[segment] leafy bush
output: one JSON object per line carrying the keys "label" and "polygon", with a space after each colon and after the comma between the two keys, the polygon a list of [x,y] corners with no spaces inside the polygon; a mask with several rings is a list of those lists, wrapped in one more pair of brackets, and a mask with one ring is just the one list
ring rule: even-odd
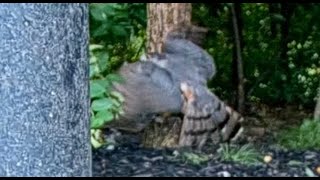
{"label": "leafy bush", "polygon": [[136,34],[140,29],[146,27],[146,12],[144,3],[91,3],[90,6],[90,33],[93,43],[113,44],[120,43],[126,44],[132,34]]}
{"label": "leafy bush", "polygon": [[117,92],[111,91],[112,83],[117,82],[122,83],[122,78],[116,74],[109,74],[104,77],[100,74],[105,70],[105,65],[107,62],[107,56],[100,56],[100,58],[97,58],[97,54],[102,55],[100,54],[104,52],[97,51],[102,47],[97,45],[90,45],[90,87],[91,109],[91,128],[95,129],[100,128],[108,122],[118,117],[122,110],[121,105],[124,100],[122,96]]}
{"label": "leafy bush", "polygon": [[[287,59],[281,59],[280,53],[284,50],[281,44],[282,39],[281,34],[281,24],[285,18],[279,12],[270,13],[268,3],[244,3],[240,5],[242,11],[241,16],[243,27],[242,33],[244,46],[243,49],[244,73],[246,81],[245,87],[246,89],[248,100],[255,99],[267,104],[278,104],[281,102],[292,104],[301,104],[310,107],[314,107],[314,99],[320,76],[320,69],[319,52],[320,44],[319,23],[315,19],[320,13],[320,6],[317,4],[291,4],[295,7],[290,19],[289,28],[287,50]],[[232,62],[234,57],[233,50],[234,47],[231,15],[228,3],[211,4],[207,3],[202,3],[193,5],[193,20],[199,24],[211,28],[209,32],[205,48],[215,59],[217,67],[217,75],[209,84],[220,97],[224,99],[231,99],[230,95],[236,88],[233,81]],[[271,23],[276,24],[276,31],[272,33]]]}
{"label": "leafy bush", "polygon": [[113,73],[123,62],[137,59],[142,52],[142,47],[144,44],[144,31],[142,30],[145,26],[145,18],[143,18],[145,11],[143,8],[146,4],[136,3],[131,4],[125,3],[94,3],[90,5],[90,37],[91,37],[89,50],[90,52],[90,87],[91,109],[91,128],[101,128],[105,123],[118,117],[122,113],[121,104],[124,100],[120,94],[111,90],[112,84],[115,83],[121,83],[122,79],[118,75]]}
{"label": "leafy bush", "polygon": [[[242,11],[241,16],[243,24],[242,32],[244,45],[243,49],[244,73],[246,82],[245,87],[248,100],[255,100],[268,104],[277,104],[281,102],[304,105],[313,108],[316,90],[320,80],[320,63],[319,59],[320,39],[319,22],[317,18],[320,14],[320,4],[291,4],[295,7],[289,25],[288,42],[286,52],[287,58],[282,60],[280,55],[282,50],[281,41],[281,24],[285,18],[279,12],[270,13],[268,3],[242,3],[241,7]],[[121,113],[121,104],[123,100],[118,93],[111,92],[111,84],[122,80],[113,73],[125,62],[133,62],[138,60],[145,50],[147,17],[146,16],[146,3],[91,3],[90,8],[90,77],[91,99],[92,128],[98,128]],[[235,89],[233,78],[234,74],[232,66],[234,45],[232,24],[229,3],[198,3],[193,5],[192,14],[193,21],[202,26],[211,27],[205,42],[205,49],[214,57],[218,71],[216,77],[210,81],[209,85],[221,99],[230,100]],[[274,37],[271,27],[272,22],[277,26]]]}
{"label": "leafy bush", "polygon": [[146,26],[146,4],[142,3],[92,3],[90,6],[90,44],[94,45],[95,44],[101,46],[100,54],[96,54],[98,59],[104,59],[100,62],[105,69],[100,73],[104,76],[119,68],[125,61],[132,62],[138,60],[138,59],[144,51]]}
{"label": "leafy bush", "polygon": [[145,40],[146,15],[145,4],[141,3],[92,3],[90,6],[90,45],[89,49],[90,55],[90,87],[91,109],[91,136],[93,147],[100,147],[103,143],[101,132],[99,129],[105,127],[107,123],[117,118],[122,112],[123,114],[122,105],[124,99],[120,93],[111,90],[114,83],[122,83],[123,79],[114,72],[126,61],[130,62],[135,61],[140,57],[143,52],[143,48]]}
{"label": "leafy bush", "polygon": [[286,148],[293,149],[305,150],[306,149],[320,149],[320,120],[310,120],[306,119],[308,120],[304,120],[300,127],[293,127],[287,130],[285,130],[278,134],[278,138],[279,144]]}

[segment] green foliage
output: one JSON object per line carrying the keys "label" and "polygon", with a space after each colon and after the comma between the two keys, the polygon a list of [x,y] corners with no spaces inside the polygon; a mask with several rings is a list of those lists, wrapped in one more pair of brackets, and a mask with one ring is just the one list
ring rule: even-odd
{"label": "green foliage", "polygon": [[190,151],[190,149],[180,149],[180,152],[176,150],[174,151],[172,156],[167,156],[167,157],[170,161],[179,162],[188,163],[186,164],[200,165],[209,161],[212,157],[211,156],[213,155],[208,155],[203,153],[195,152]]}
{"label": "green foliage", "polygon": [[205,163],[210,160],[210,157],[208,155],[204,154],[198,154],[190,152],[184,152],[181,157],[184,162],[196,165],[199,165]]}
{"label": "green foliage", "polygon": [[[96,49],[96,55],[100,65],[104,68],[99,72],[104,76],[119,68],[125,61],[132,62],[136,61],[144,52],[146,29],[146,4],[142,3],[92,3],[90,6],[90,43],[92,48]],[[94,72],[96,69],[90,67],[90,72]]]}
{"label": "green foliage", "polygon": [[[282,45],[281,24],[286,18],[280,14],[279,3],[275,12],[270,13],[268,3],[242,3],[241,8],[243,47],[244,74],[246,83],[245,88],[248,100],[257,101],[268,104],[276,104],[280,102],[305,105],[313,108],[316,90],[320,80],[320,63],[319,59],[320,39],[319,22],[317,18],[320,14],[320,4],[292,4],[293,10],[290,22],[286,49]],[[121,83],[121,78],[113,73],[125,62],[133,62],[138,60],[145,50],[146,34],[146,3],[91,3],[90,8],[90,91],[91,102],[92,128],[99,128],[116,117],[122,112],[121,105],[124,100],[118,92],[112,92],[111,87],[113,83]],[[197,24],[210,28],[205,44],[205,49],[214,57],[218,72],[213,80],[209,82],[209,88],[213,89],[221,99],[230,100],[236,88],[233,81],[234,73],[233,67],[234,51],[233,32],[230,9],[230,4],[226,3],[193,3],[192,18]],[[282,51],[286,51],[287,57],[283,60],[281,56]],[[270,28],[273,23],[276,29]]]}
{"label": "green foliage", "polygon": [[108,63],[101,63],[101,61],[108,61],[103,58],[108,56],[100,56],[101,52],[95,54],[97,48],[101,48],[101,46],[94,45],[90,45],[90,68],[95,70],[90,71],[90,87],[91,109],[91,128],[96,129],[101,128],[108,122],[112,120],[117,118],[122,112],[122,104],[124,101],[123,97],[119,93],[111,91],[111,87],[113,83],[117,82],[121,83],[123,81],[121,77],[115,74],[109,74],[104,77],[102,73],[105,69],[105,65]]}
{"label": "green foliage", "polygon": [[[283,102],[294,104],[301,104],[310,107],[314,106],[314,98],[316,94],[316,89],[320,80],[320,63],[319,58],[320,40],[319,23],[316,18],[320,13],[320,6],[316,4],[292,4],[293,13],[290,19],[287,49],[287,59],[281,59],[280,55],[283,50],[282,45],[281,24],[285,19],[280,10],[280,4],[273,4],[276,8],[274,13],[269,12],[269,3],[242,3],[241,8],[241,17],[242,25],[244,71],[246,80],[245,89],[247,93],[248,100],[255,100],[269,104],[276,104]],[[136,62],[145,51],[146,27],[146,3],[91,3],[90,8],[90,47],[95,56],[91,56],[90,62],[98,61],[99,66],[90,66],[90,78],[95,74],[104,77],[120,67],[125,62]],[[206,50],[214,57],[218,72],[215,78],[208,85],[223,99],[230,99],[236,88],[233,81],[234,73],[233,67],[234,51],[233,32],[230,9],[230,3],[193,3],[192,18],[197,24],[211,28],[205,43]],[[270,28],[273,23],[276,29]]]}
{"label": "green foliage", "polygon": [[260,160],[261,154],[250,145],[244,145],[240,147],[226,144],[223,144],[218,150],[218,152],[223,160],[228,161],[236,162],[242,164],[249,165],[256,165],[260,163],[261,162]]}
{"label": "green foliage", "polygon": [[279,144],[286,148],[293,149],[305,150],[306,149],[320,149],[320,121],[318,120],[304,120],[300,127],[293,127],[289,129],[285,130],[278,134],[278,138]]}
{"label": "green foliage", "polygon": [[144,10],[145,4],[141,3],[91,3],[90,6],[90,33],[91,37],[95,39],[95,43],[100,42],[111,44],[120,43],[126,43],[131,35],[140,28],[145,27],[146,22],[145,19],[146,15],[146,11]]}
{"label": "green foliage", "polygon": [[[279,4],[274,4],[277,8],[276,12],[270,13],[268,3],[243,3],[241,6],[241,11],[243,46],[244,73],[246,80],[245,88],[249,100],[254,99],[267,104],[277,104],[280,102],[285,102],[291,104],[300,104],[313,108],[316,89],[320,80],[320,69],[319,52],[320,44],[319,23],[316,19],[320,14],[320,6],[317,4],[292,4],[290,8],[293,7],[293,13],[290,19],[287,49],[287,59],[281,59],[280,53],[285,50],[281,45],[282,38],[281,33],[281,23],[285,20],[280,11]],[[193,20],[199,24],[211,28],[209,32],[205,48],[214,57],[217,67],[218,72],[216,76],[209,84],[218,95],[225,99],[233,97],[229,94],[236,89],[233,82],[232,60],[234,59],[233,31],[229,4],[225,3],[218,3],[213,5],[200,3],[193,5]],[[275,31],[271,31],[271,23],[275,24]]]}
{"label": "green foliage", "polygon": [[89,48],[90,58],[90,87],[91,109],[91,140],[93,147],[97,148],[101,146],[105,143],[101,135],[100,129],[106,126],[108,122],[115,120],[123,113],[122,106],[124,99],[121,94],[112,90],[112,85],[115,83],[122,83],[124,80],[114,72],[126,61],[131,62],[138,59],[144,51],[145,34],[146,24],[146,5],[142,3],[93,3],[90,6],[90,44]]}
{"label": "green foliage", "polygon": [[105,142],[102,136],[102,131],[99,129],[92,129],[90,130],[91,136],[91,143],[93,147],[94,148],[98,148],[104,145],[105,143]]}

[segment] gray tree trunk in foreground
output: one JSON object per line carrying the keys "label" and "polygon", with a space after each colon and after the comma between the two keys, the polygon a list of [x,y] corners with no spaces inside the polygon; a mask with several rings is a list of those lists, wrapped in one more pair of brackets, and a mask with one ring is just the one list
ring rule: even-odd
{"label": "gray tree trunk in foreground", "polygon": [[0,128],[0,176],[91,176],[91,151],[89,127],[89,115],[88,54],[87,50],[88,44],[88,4],[24,4],[0,4]]}

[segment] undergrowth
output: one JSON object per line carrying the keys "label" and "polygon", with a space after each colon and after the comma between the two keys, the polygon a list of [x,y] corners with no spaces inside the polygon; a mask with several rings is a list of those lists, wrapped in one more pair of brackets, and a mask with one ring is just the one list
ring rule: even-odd
{"label": "undergrowth", "polygon": [[248,144],[241,146],[234,145],[222,144],[220,148],[219,147],[218,152],[222,160],[226,161],[230,161],[246,165],[257,165],[261,162],[260,159],[261,155],[252,145]]}
{"label": "undergrowth", "polygon": [[315,149],[319,150],[320,148],[320,120],[315,120],[305,119],[301,125],[297,127],[293,127],[286,130],[284,130],[278,134],[278,143],[282,146],[289,149],[305,150],[308,149]]}

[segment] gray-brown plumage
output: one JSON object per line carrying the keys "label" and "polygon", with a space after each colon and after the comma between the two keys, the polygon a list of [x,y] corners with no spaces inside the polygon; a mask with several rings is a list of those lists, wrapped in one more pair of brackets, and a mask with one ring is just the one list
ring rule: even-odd
{"label": "gray-brown plumage", "polygon": [[[193,41],[198,43],[201,35],[197,36],[197,31],[193,33],[194,26],[186,26],[184,30],[178,29],[174,29],[171,34],[169,33],[164,45],[164,52],[161,54],[154,54],[149,60],[128,64],[121,67],[118,73],[124,78],[125,82],[115,85],[114,89],[122,94],[125,98],[125,102],[123,108],[125,113],[119,119],[112,122],[109,126],[133,131],[137,132],[143,129],[154,119],[155,115],[166,113],[184,113],[184,120],[181,132],[179,145],[184,146],[190,146],[195,145],[201,148],[209,136],[216,132],[221,132],[222,140],[228,140],[234,136],[234,132],[239,132],[239,127],[241,116],[223,103],[219,98],[209,91],[206,85],[207,81],[215,75],[216,71],[213,58]],[[191,93],[193,98],[188,98]],[[200,29],[199,32],[204,33]]]}
{"label": "gray-brown plumage", "polygon": [[198,82],[200,84],[206,85],[207,81],[213,78],[216,73],[216,68],[214,63],[214,59],[204,50],[196,44],[201,44],[205,34],[207,31],[202,28],[190,25],[185,26],[173,26],[171,31],[167,35],[164,45],[163,53],[159,54],[155,54],[149,59],[154,63],[166,69],[173,74],[179,81],[183,80],[194,81]]}
{"label": "gray-brown plumage", "polygon": [[195,146],[200,149],[210,137],[216,139],[218,137],[211,137],[213,135],[219,135],[218,140],[222,142],[230,140],[236,140],[242,132],[241,124],[244,118],[238,113],[228,106],[216,96],[207,89],[202,86],[198,86],[197,84],[183,82],[180,87],[184,97],[184,101],[183,110],[184,116],[182,128],[180,133],[179,146]]}
{"label": "gray-brown plumage", "polygon": [[182,102],[181,94],[175,80],[174,80],[172,75],[166,70],[151,62],[138,62],[134,63],[128,64],[120,68],[119,73],[124,79],[124,83],[119,83],[114,85],[114,89],[122,94],[125,99],[123,106],[124,114],[118,119],[109,124],[109,126],[116,127],[123,129],[130,129],[135,132],[141,131],[143,129],[152,121],[155,115],[168,112],[175,113],[181,112]]}

